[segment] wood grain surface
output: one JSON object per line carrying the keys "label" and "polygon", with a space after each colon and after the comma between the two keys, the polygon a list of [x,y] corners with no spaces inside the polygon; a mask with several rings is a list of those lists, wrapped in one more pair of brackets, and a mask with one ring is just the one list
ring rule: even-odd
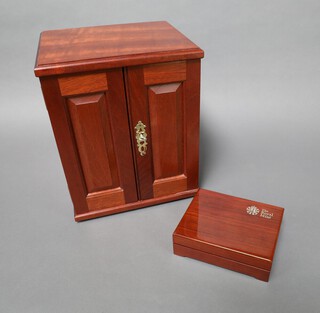
{"label": "wood grain surface", "polygon": [[[194,194],[198,187],[199,134],[200,80],[200,59],[204,52],[169,24],[165,22],[140,23],[47,31],[41,34],[35,72],[40,78],[43,92],[74,206],[76,221],[124,211],[186,197]],[[139,121],[146,125],[147,149],[145,155],[141,155],[137,148],[136,132],[135,127]]]}
{"label": "wood grain surface", "polygon": [[36,76],[42,76],[104,69],[112,67],[128,66],[140,64],[146,64],[179,60],[202,58],[204,54],[202,50],[167,22],[162,21],[158,22],[149,22],[102,26],[76,28],[46,31],[42,32],[40,39],[35,69]]}
{"label": "wood grain surface", "polygon": [[[126,80],[131,126],[132,131],[139,120],[146,124],[147,140],[147,154],[142,157],[137,149],[135,137],[132,136],[135,157],[137,181],[141,199],[147,199],[158,196],[162,196],[181,191],[198,188],[199,137],[200,78],[200,60],[188,60],[188,61],[157,64],[144,66],[129,67],[126,72]],[[163,74],[167,71],[168,75]]]}
{"label": "wood grain surface", "polygon": [[[274,256],[277,241],[284,210],[283,208],[245,199],[230,196],[210,191],[200,189],[196,195],[176,229],[173,235],[173,241],[175,245],[189,248],[182,251],[193,251],[189,256],[198,259],[207,259],[206,254],[214,255],[209,262],[214,264],[214,261],[217,257],[233,261],[270,272]],[[247,207],[254,206],[259,209],[258,215],[251,215],[247,213]],[[267,212],[273,216],[268,218],[262,216],[262,212]],[[221,260],[216,264],[222,267]],[[180,253],[188,256],[188,253]]]}

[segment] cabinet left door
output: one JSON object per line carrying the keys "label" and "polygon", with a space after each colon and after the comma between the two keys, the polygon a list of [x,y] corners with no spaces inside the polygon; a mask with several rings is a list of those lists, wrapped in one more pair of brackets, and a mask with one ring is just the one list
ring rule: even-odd
{"label": "cabinet left door", "polygon": [[74,206],[76,220],[80,220],[94,217],[94,211],[99,216],[102,210],[105,214],[117,212],[121,206],[138,200],[128,121],[128,115],[124,87],[123,72],[121,68],[104,72],[88,73],[78,75],[40,78],[43,93],[68,184],[69,190]]}

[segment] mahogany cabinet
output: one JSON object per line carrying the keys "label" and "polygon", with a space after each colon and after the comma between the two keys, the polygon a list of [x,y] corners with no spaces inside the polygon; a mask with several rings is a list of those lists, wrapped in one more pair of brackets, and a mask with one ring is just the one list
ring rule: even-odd
{"label": "mahogany cabinet", "polygon": [[41,34],[34,74],[39,78],[74,207],[76,221],[97,217],[187,197],[194,195],[198,188],[200,73],[200,60],[203,56],[203,51],[165,21],[45,31]]}

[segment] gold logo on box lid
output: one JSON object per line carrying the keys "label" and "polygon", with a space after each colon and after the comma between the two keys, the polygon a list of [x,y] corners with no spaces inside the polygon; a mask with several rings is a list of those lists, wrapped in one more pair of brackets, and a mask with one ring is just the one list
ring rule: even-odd
{"label": "gold logo on box lid", "polygon": [[260,213],[260,211],[260,209],[253,205],[246,208],[246,210],[247,214],[255,216],[256,215],[261,214],[258,216],[267,219],[271,219],[273,217],[273,213],[271,213],[267,210],[266,209],[262,209]]}
{"label": "gold logo on box lid", "polygon": [[249,215],[255,215],[259,214],[260,210],[255,206],[254,205],[247,207],[247,208],[246,210]]}

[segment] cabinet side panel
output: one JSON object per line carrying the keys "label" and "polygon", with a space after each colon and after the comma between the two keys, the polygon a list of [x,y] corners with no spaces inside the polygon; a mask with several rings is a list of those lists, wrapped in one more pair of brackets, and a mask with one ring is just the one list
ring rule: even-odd
{"label": "cabinet side panel", "polygon": [[[72,98],[68,100],[70,114],[79,152],[88,192],[93,192],[102,190],[117,184],[115,183],[112,178],[109,159],[107,151],[108,146],[112,148],[112,144],[110,142],[110,125],[103,125],[109,122],[103,111],[103,107],[105,104],[105,99],[104,94],[101,93],[89,96]],[[110,154],[114,154],[111,148]]]}
{"label": "cabinet side panel", "polygon": [[76,214],[82,214],[89,211],[86,200],[86,195],[87,193],[79,159],[78,157],[77,150],[72,133],[71,127],[69,123],[68,116],[64,100],[61,96],[57,79],[50,77],[46,77],[40,79],[43,93],[46,105],[48,111],[60,156],[67,181],[69,190],[74,206]]}
{"label": "cabinet side panel", "polygon": [[195,60],[187,60],[187,79],[184,83],[185,87],[184,93],[185,113],[185,117],[186,153],[186,175],[188,179],[188,189],[194,189],[198,188],[199,159],[199,130],[200,108],[200,58]]}

